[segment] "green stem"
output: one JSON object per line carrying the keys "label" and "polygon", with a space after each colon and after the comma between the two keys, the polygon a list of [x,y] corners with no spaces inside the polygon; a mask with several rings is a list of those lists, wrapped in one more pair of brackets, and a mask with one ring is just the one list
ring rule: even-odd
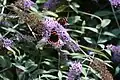
{"label": "green stem", "polygon": [[58,52],[58,70],[60,70],[60,52]]}
{"label": "green stem", "polygon": [[92,17],[94,17],[100,20],[101,24],[102,23],[102,19],[100,17],[93,14],[87,13],[88,12],[78,11],[79,13],[91,16]]}
{"label": "green stem", "polygon": [[115,11],[112,5],[111,6],[112,10],[116,23],[119,29],[120,29],[120,25],[116,16]]}
{"label": "green stem", "polygon": [[[14,25],[12,29],[14,29],[20,25],[18,24],[15,25],[15,27]],[[10,33],[10,31],[9,31],[2,36],[4,37]]]}

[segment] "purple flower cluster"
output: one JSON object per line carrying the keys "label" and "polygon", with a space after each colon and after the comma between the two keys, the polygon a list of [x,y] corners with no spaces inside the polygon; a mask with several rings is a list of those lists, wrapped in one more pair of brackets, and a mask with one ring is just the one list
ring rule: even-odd
{"label": "purple flower cluster", "polygon": [[24,8],[29,8],[34,4],[35,4],[33,1],[29,0],[23,0],[24,2]]}
{"label": "purple flower cluster", "polygon": [[120,46],[115,46],[111,44],[112,45],[109,45],[105,46],[113,52],[112,59],[114,62],[120,62]]}
{"label": "purple flower cluster", "polygon": [[[43,21],[44,27],[45,25],[43,32],[43,37],[46,41],[47,43],[52,45],[53,46],[57,48],[61,48],[62,46],[66,45],[66,47],[68,47],[71,51],[75,52],[73,51],[77,51],[80,50],[79,46],[70,36],[67,32],[65,28],[55,20],[53,18],[49,17],[45,17]],[[55,38],[56,40],[57,41],[54,40]]]}
{"label": "purple flower cluster", "polygon": [[57,0],[49,0],[45,3],[44,4],[44,8],[48,9],[53,10],[57,7],[55,6],[61,1]]}
{"label": "purple flower cluster", "polygon": [[3,40],[3,47],[8,48],[6,47],[11,47],[13,42],[13,41],[7,38],[6,38],[4,39]]}
{"label": "purple flower cluster", "polygon": [[75,62],[72,63],[68,73],[68,77],[67,80],[75,80],[76,77],[80,75],[82,68],[82,66],[80,62],[75,61]]}
{"label": "purple flower cluster", "polygon": [[112,5],[116,7],[120,6],[120,0],[109,0],[111,4]]}

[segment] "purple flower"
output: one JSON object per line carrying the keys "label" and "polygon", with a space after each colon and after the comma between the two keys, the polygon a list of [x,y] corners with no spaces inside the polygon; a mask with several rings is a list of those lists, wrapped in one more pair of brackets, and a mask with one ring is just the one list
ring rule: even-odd
{"label": "purple flower", "polygon": [[120,46],[115,46],[111,44],[112,45],[108,45],[106,46],[108,50],[109,48],[113,53],[112,58],[113,62],[120,62]]}
{"label": "purple flower", "polygon": [[5,39],[3,39],[3,47],[8,48],[6,47],[11,47],[11,46],[13,42],[13,41],[7,38]]}
{"label": "purple flower", "polygon": [[68,77],[67,80],[75,80],[77,76],[79,76],[81,72],[82,68],[82,66],[80,62],[75,61],[75,62],[72,63],[68,73]]}
{"label": "purple flower", "polygon": [[29,8],[35,3],[33,1],[29,0],[24,0],[24,8]]}
{"label": "purple flower", "polygon": [[60,48],[65,45],[66,46],[72,51],[74,51],[72,52],[80,50],[79,46],[70,36],[67,32],[67,30],[55,20],[54,19],[49,17],[45,17],[43,21],[44,27],[45,25],[43,32],[43,36],[46,40],[47,43],[50,44],[55,47]]}
{"label": "purple flower", "polygon": [[120,0],[109,0],[111,4],[112,5],[116,7],[120,5]]}
{"label": "purple flower", "polygon": [[44,8],[48,9],[53,10],[57,7],[55,6],[61,1],[57,0],[49,0],[45,3],[44,4]]}

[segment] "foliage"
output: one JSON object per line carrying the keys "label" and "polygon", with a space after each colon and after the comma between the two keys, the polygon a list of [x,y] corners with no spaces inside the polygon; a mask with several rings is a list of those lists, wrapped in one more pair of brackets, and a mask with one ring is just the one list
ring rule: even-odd
{"label": "foliage", "polygon": [[[79,71],[79,77],[77,74],[77,80],[113,80],[112,77],[116,80],[120,79],[120,64],[113,61],[112,58],[114,53],[113,53],[108,49],[105,47],[109,44],[118,45],[120,44],[120,30],[119,32],[120,27],[119,22],[120,18],[119,11],[119,7],[114,7],[114,5],[110,4],[109,0],[108,1],[104,0],[85,0],[87,1],[79,0],[50,0],[51,2],[48,3],[49,0],[37,0],[38,1],[32,0],[36,3],[32,6],[27,6],[27,8],[23,8],[23,5],[19,6],[17,2],[15,5],[16,0],[13,2],[10,0],[0,0],[0,56],[0,80],[68,80],[67,75],[73,61],[78,61],[82,64],[82,69],[80,73]],[[39,43],[42,38],[42,34],[41,30],[43,26],[41,22],[45,16],[50,16],[54,18],[58,23],[61,18],[66,18],[65,23],[68,23],[63,25],[62,25],[67,31],[70,35],[71,38],[75,40],[75,42],[79,44],[80,50],[81,51],[72,51],[65,47],[61,48],[62,49],[57,49],[50,45],[49,44],[44,46],[44,41],[40,43]],[[4,41],[5,39],[9,39],[13,42],[10,43],[10,41],[6,42]],[[110,76],[106,77],[105,74]],[[17,0],[20,1],[22,0]]]}

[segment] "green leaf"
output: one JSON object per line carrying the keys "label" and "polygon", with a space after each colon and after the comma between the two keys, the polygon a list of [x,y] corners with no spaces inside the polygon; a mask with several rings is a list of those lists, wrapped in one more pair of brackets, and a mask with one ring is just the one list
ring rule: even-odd
{"label": "green leaf", "polygon": [[111,51],[107,49],[103,49],[108,53],[111,57]]}
{"label": "green leaf", "polygon": [[87,74],[86,70],[88,69],[84,67],[83,66],[81,71],[84,76],[88,75]]}
{"label": "green leaf", "polygon": [[68,0],[66,1],[71,2],[73,0]]}
{"label": "green leaf", "polygon": [[108,41],[109,40],[105,38],[101,38],[97,41],[98,45],[100,43],[104,43]]}
{"label": "green leaf", "polygon": [[82,22],[82,26],[85,26],[86,25],[86,21],[85,20]]}
{"label": "green leaf", "polygon": [[43,78],[48,78],[53,79],[57,79],[57,77],[52,75],[46,74],[44,74],[40,77]]}
{"label": "green leaf", "polygon": [[75,11],[77,14],[78,12],[78,11],[76,7],[72,4],[70,4],[69,7]]}
{"label": "green leaf", "polygon": [[81,21],[82,21],[80,16],[73,16],[68,18],[68,22],[70,25],[74,25],[73,24],[78,22]]}
{"label": "green leaf", "polygon": [[98,33],[98,30],[96,28],[88,27],[84,27],[82,28],[87,29],[94,32]]}
{"label": "green leaf", "polygon": [[59,69],[58,74],[59,80],[62,80],[62,73]]}
{"label": "green leaf", "polygon": [[59,16],[55,13],[51,11],[46,11],[42,14],[47,15],[49,15],[54,17],[58,17]]}
{"label": "green leaf", "polygon": [[31,73],[32,77],[35,78],[36,77],[42,73],[42,70],[40,69],[39,69],[35,70],[35,71]]}
{"label": "green leaf", "polygon": [[105,45],[103,44],[98,44],[103,50],[105,47]]}
{"label": "green leaf", "polygon": [[83,54],[77,53],[71,53],[70,55],[74,58],[83,59],[81,58],[87,57]]}
{"label": "green leaf", "polygon": [[117,36],[120,34],[120,30],[118,29],[114,29],[113,28],[112,33]]}
{"label": "green leaf", "polygon": [[2,27],[1,28],[9,32],[16,32],[16,30],[12,28],[8,28]]}
{"label": "green leaf", "polygon": [[3,80],[11,80],[9,79],[5,76],[2,74],[0,74],[0,79]]}
{"label": "green leaf", "polygon": [[81,34],[85,33],[83,32],[78,30],[68,29],[66,30],[69,31],[75,32]]}
{"label": "green leaf", "polygon": [[47,2],[49,0],[37,0],[36,3],[38,3],[38,4]]}
{"label": "green leaf", "polygon": [[[113,69],[113,65],[112,67],[110,64],[105,62],[105,65]],[[112,62],[112,61],[111,60],[111,62]]]}
{"label": "green leaf", "polygon": [[101,25],[103,28],[109,25],[111,21],[110,19],[103,19]]}
{"label": "green leaf", "polygon": [[111,36],[111,37],[115,37],[117,36],[113,34],[113,33],[105,31],[106,32],[101,33],[104,35]]}
{"label": "green leaf", "polygon": [[88,37],[84,37],[84,38],[88,43],[92,44],[96,44],[96,41],[93,39]]}
{"label": "green leaf", "polygon": [[78,3],[73,2],[72,5],[77,8],[81,7],[79,6],[81,5],[76,4]]}
{"label": "green leaf", "polygon": [[6,58],[5,60],[4,56],[0,56],[0,63],[1,67],[5,67],[6,65]]}
{"label": "green leaf", "polygon": [[115,75],[116,75],[120,74],[120,67],[118,65],[115,70]]}
{"label": "green leaf", "polygon": [[63,11],[68,7],[66,5],[62,5],[56,9],[57,14],[58,13]]}
{"label": "green leaf", "polygon": [[103,11],[97,11],[95,14],[95,15],[100,16],[107,16],[112,14],[113,13],[109,11],[105,11],[101,10]]}
{"label": "green leaf", "polygon": [[25,72],[27,72],[26,68],[18,63],[12,63],[14,66],[24,71]]}

